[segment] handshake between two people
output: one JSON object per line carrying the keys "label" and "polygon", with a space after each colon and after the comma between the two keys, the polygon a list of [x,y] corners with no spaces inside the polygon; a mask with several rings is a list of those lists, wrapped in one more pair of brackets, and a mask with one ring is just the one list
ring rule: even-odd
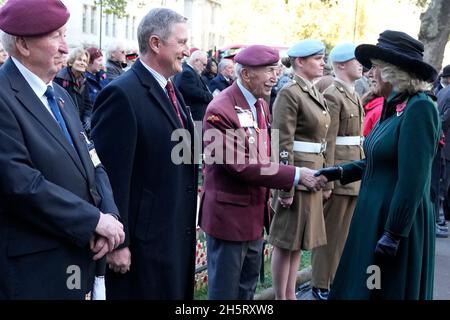
{"label": "handshake between two people", "polygon": [[[305,167],[300,167],[300,178],[299,183],[307,188],[311,191],[316,192],[325,188],[326,184],[332,181],[341,179],[343,174],[343,169],[339,166],[330,167],[324,168],[317,170],[310,169]],[[279,200],[282,207],[287,208],[291,206],[293,202],[293,197],[283,198],[280,197]]]}
{"label": "handshake between two people", "polygon": [[329,182],[341,179],[343,175],[343,168],[339,166],[330,167],[324,168],[318,170],[314,170],[304,167],[300,168],[300,179],[299,183],[303,185],[312,191],[318,191],[324,188],[328,182]]}
{"label": "handshake between two people", "polygon": [[[318,191],[324,188],[327,183],[333,181],[343,179],[343,168],[339,166],[318,169],[320,170],[313,170],[306,168],[300,168],[301,175],[299,183],[305,186],[312,191]],[[375,249],[375,256],[384,261],[388,261],[396,257],[401,240],[401,237],[388,231],[384,231],[377,243]],[[293,201],[293,196],[288,198],[279,198],[280,204],[285,208],[290,206]]]}

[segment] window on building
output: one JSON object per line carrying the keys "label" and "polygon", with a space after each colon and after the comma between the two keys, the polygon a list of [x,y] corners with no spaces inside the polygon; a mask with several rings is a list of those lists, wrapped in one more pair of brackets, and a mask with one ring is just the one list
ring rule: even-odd
{"label": "window on building", "polygon": [[97,28],[96,24],[97,18],[97,7],[93,6],[92,5],[91,10],[90,25],[90,29],[91,33],[96,34],[97,34]]}
{"label": "window on building", "polygon": [[111,21],[110,23],[111,17],[110,13],[109,15],[108,13],[105,17],[105,34],[106,36],[110,36],[110,27]]}
{"label": "window on building", "polygon": [[132,18],[132,40],[135,40],[136,38],[136,18],[134,15]]}
{"label": "window on building", "polygon": [[211,5],[211,19],[210,21],[211,25],[215,25],[216,13],[217,9],[216,11],[216,5],[212,4]]}
{"label": "window on building", "polygon": [[87,5],[83,5],[82,18],[82,31],[83,33],[87,33],[87,19],[88,7]]}
{"label": "window on building", "polygon": [[130,20],[128,14],[126,17],[125,33],[125,37],[128,39],[130,39],[130,27],[129,29],[130,25],[129,27]]}
{"label": "window on building", "polygon": [[193,13],[193,0],[185,0],[184,3],[184,14],[189,20],[192,17]]}
{"label": "window on building", "polygon": [[117,36],[117,17],[114,13],[113,16],[112,31],[112,36],[115,37]]}
{"label": "window on building", "polygon": [[213,48],[215,45],[215,34],[211,32],[210,32],[208,36],[208,48]]}

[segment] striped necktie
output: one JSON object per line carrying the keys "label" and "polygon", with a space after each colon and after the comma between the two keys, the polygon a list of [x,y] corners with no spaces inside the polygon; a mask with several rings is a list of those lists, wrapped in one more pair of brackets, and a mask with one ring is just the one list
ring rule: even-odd
{"label": "striped necktie", "polygon": [[168,93],[168,95],[173,106],[181,124],[184,129],[184,124],[180,111],[174,88],[174,87],[171,81],[169,81],[171,80],[167,81],[166,89]]}

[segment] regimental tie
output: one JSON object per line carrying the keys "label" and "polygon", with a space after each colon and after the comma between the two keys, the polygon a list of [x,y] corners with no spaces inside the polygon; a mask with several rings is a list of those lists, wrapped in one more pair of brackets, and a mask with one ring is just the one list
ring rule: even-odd
{"label": "regimental tie", "polygon": [[184,123],[181,115],[180,110],[176,96],[176,95],[173,84],[172,83],[169,79],[167,82],[166,89],[171,102],[173,106],[181,124],[184,129]]}
{"label": "regimental tie", "polygon": [[44,94],[46,97],[51,110],[57,122],[66,138],[72,146],[74,146],[73,141],[68,131],[65,121],[63,117],[56,101],[54,92],[53,87],[49,85],[47,88],[46,92]]}
{"label": "regimental tie", "polygon": [[260,134],[263,133],[263,138],[265,134],[266,142],[266,148],[267,156],[270,156],[270,142],[268,128],[267,123],[267,119],[266,119],[263,107],[263,103],[260,98],[255,102],[255,106],[257,115],[257,119],[259,131]]}

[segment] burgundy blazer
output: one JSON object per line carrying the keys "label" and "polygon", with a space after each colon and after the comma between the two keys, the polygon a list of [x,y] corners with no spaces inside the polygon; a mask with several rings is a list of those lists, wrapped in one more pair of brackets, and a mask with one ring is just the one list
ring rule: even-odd
{"label": "burgundy blazer", "polygon": [[[250,241],[260,239],[263,235],[264,226],[268,227],[270,223],[269,206],[269,188],[289,190],[293,185],[296,167],[270,162],[265,151],[261,149],[268,134],[263,137],[264,142],[258,143],[259,133],[253,128],[243,128],[237,115],[236,106],[246,110],[251,110],[238,85],[234,83],[229,87],[216,96],[208,106],[203,122],[205,155],[204,190],[201,200],[199,218],[199,225],[207,234],[220,239],[231,241]],[[240,129],[241,137],[240,144],[242,148],[233,148],[232,144],[226,142],[221,150],[219,141],[230,141],[230,131],[226,134],[226,130]],[[213,159],[220,156],[220,149],[224,155],[224,161],[212,163]],[[225,161],[227,151],[234,156],[234,161]],[[216,136],[221,133],[221,139],[216,140],[209,137],[210,133]],[[266,115],[270,114],[265,101],[263,105]],[[245,163],[237,163],[236,159],[242,158],[246,159]]]}

